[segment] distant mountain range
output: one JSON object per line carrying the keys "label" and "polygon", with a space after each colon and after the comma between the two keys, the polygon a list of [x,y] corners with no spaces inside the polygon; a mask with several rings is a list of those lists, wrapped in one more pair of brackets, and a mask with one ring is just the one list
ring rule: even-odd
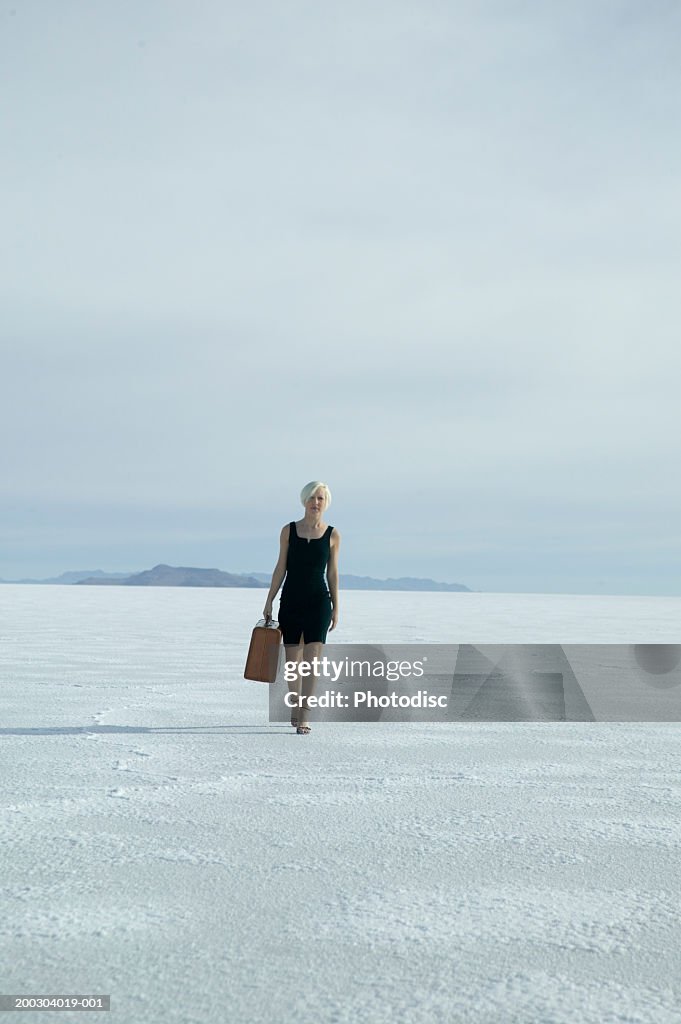
{"label": "distant mountain range", "polygon": [[153,568],[121,579],[112,579],[99,576],[95,577],[91,576],[77,581],[77,585],[159,586],[260,588],[266,585],[254,577],[229,573],[213,568],[206,569],[190,567],[174,567],[163,564],[159,564]]}
{"label": "distant mountain range", "polygon": [[[160,564],[151,569],[134,574],[120,573],[109,573],[99,570],[66,572],[57,577],[45,579],[0,580],[3,583],[136,586],[231,587],[242,588],[268,588],[271,580],[271,574],[255,572],[247,574],[234,574],[211,568],[177,567]],[[428,579],[406,577],[383,580],[369,577],[341,574],[339,580],[341,590],[377,590],[471,592],[465,585],[439,582]]]}
{"label": "distant mountain range", "polygon": [[109,582],[130,577],[131,573],[112,573],[99,570],[67,571],[56,577],[41,579],[27,578],[15,580],[8,580],[0,579],[0,584],[5,583],[38,584],[73,584],[78,583],[86,578],[102,578]]}

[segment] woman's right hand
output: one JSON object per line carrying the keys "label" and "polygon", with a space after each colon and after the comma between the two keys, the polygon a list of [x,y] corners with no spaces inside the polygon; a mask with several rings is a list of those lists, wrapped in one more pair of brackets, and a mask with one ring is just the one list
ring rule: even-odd
{"label": "woman's right hand", "polygon": [[273,619],[272,612],[272,600],[268,599],[264,607],[263,611],[263,615],[266,621]]}

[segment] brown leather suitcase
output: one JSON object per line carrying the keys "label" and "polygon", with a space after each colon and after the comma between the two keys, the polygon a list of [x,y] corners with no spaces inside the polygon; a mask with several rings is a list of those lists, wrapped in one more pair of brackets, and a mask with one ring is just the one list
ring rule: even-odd
{"label": "brown leather suitcase", "polygon": [[260,621],[253,629],[243,678],[272,684],[275,680],[277,673],[282,633],[273,621],[268,625],[261,625]]}

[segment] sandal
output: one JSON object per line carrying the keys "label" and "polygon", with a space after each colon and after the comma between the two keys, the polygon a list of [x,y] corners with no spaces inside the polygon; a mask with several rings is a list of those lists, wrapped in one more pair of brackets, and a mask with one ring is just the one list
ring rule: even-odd
{"label": "sandal", "polygon": [[294,712],[291,716],[290,723],[293,728],[297,727],[298,723],[298,719],[295,713]]}
{"label": "sandal", "polygon": [[[309,734],[311,730],[309,724],[306,722],[301,722],[298,719],[297,730],[297,734],[301,735],[305,735]],[[300,704],[298,710],[299,714],[301,710],[309,711],[309,707],[307,697],[303,696],[300,699]]]}

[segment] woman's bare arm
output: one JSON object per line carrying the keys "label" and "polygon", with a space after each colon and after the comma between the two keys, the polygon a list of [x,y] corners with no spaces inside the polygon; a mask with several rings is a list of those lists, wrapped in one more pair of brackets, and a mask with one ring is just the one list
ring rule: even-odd
{"label": "woman's bare arm", "polygon": [[286,567],[288,547],[289,533],[290,527],[287,523],[282,529],[280,533],[280,547],[279,556],[272,577],[271,583],[263,613],[266,619],[272,617],[272,603],[286,575]]}
{"label": "woman's bare arm", "polygon": [[330,537],[330,551],[326,574],[333,607],[330,629],[333,630],[337,624],[339,613],[339,606],[338,583],[339,575],[338,571],[339,551],[341,539],[340,534],[335,527]]}

